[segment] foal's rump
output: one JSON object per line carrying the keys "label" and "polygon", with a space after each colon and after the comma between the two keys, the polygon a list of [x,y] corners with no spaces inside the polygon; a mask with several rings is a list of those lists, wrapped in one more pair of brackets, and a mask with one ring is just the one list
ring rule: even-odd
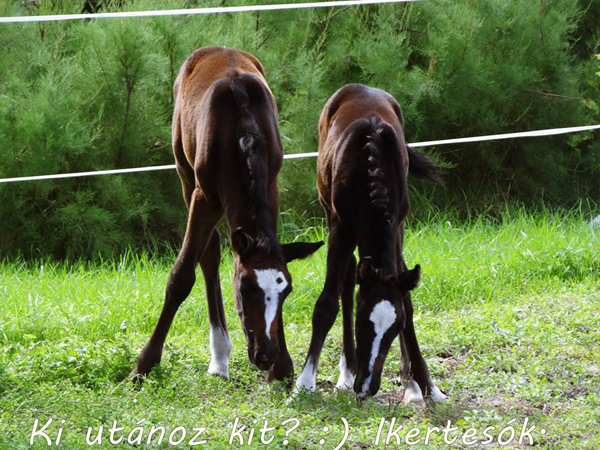
{"label": "foal's rump", "polygon": [[[250,53],[218,47],[211,47],[195,51],[183,65],[174,86],[175,106],[173,137],[174,154],[181,173],[192,175],[192,183],[207,193],[219,191],[219,184],[235,182],[244,177],[244,171],[239,171],[240,166],[250,169],[256,166],[256,160],[263,160],[267,179],[273,181],[282,164],[283,151],[277,129],[277,111],[273,97],[266,83],[262,66]],[[218,176],[226,168],[232,177]]]}
{"label": "foal's rump", "polygon": [[406,165],[407,155],[402,136],[398,136],[396,129],[389,123],[374,115],[354,120],[341,134],[333,146],[336,150],[332,166],[332,199],[333,208],[342,221],[347,223],[354,222],[357,229],[363,229],[373,222],[388,222],[393,226],[397,226],[408,211],[409,206],[406,185]]}

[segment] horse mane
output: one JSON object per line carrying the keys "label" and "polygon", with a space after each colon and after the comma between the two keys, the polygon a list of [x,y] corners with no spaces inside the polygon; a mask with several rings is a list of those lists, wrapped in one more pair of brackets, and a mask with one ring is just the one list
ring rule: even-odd
{"label": "horse mane", "polygon": [[390,205],[389,190],[387,184],[387,176],[384,168],[382,151],[383,147],[384,133],[389,126],[373,116],[369,119],[371,130],[371,134],[367,136],[367,143],[363,146],[367,153],[367,168],[370,205],[381,214],[381,217],[386,228],[391,228],[392,224],[392,218],[390,212]]}
{"label": "horse mane", "polygon": [[237,139],[246,170],[242,170],[244,179],[250,193],[251,201],[248,206],[250,215],[257,223],[257,230],[256,243],[258,247],[268,251],[272,250],[273,244],[276,240],[271,224],[270,209],[268,201],[268,174],[266,156],[267,158],[267,143],[250,108],[250,100],[248,91],[250,80],[248,75],[231,79],[231,89],[238,116],[237,131]]}

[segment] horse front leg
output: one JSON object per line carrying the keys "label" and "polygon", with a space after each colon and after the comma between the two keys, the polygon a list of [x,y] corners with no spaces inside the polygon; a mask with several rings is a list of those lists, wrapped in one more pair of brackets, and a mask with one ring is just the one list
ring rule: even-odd
{"label": "horse front leg", "polygon": [[306,390],[304,391],[314,392],[316,388],[316,376],[319,359],[325,339],[336,319],[339,309],[339,300],[341,286],[340,282],[354,247],[353,241],[350,234],[338,224],[330,225],[330,234],[328,242],[327,269],[325,285],[315,305],[312,318],[312,335],[306,360],[302,372],[296,381],[296,391]]}
{"label": "horse front leg", "polygon": [[294,370],[293,367],[293,363],[286,344],[284,332],[283,314],[280,314],[278,321],[278,339],[280,351],[280,355],[273,367],[267,374],[267,382],[278,381],[284,381],[287,388],[291,388],[293,381]]}
{"label": "horse front leg", "polygon": [[354,290],[356,282],[356,259],[354,255],[351,255],[346,268],[341,290],[343,327],[343,345],[340,357],[339,367],[340,373],[336,385],[336,389],[341,390],[352,390],[357,370],[356,350],[354,338]]}
{"label": "horse front leg", "polygon": [[210,207],[204,199],[200,190],[196,188],[192,195],[186,231],[183,244],[177,259],[171,271],[167,285],[164,304],[156,326],[149,340],[140,353],[136,368],[131,372],[130,376],[137,380],[149,373],[154,366],[160,362],[162,355],[165,340],[175,315],[180,306],[190,293],[195,282],[195,268],[200,256],[204,251],[215,226],[222,214],[221,209]]}

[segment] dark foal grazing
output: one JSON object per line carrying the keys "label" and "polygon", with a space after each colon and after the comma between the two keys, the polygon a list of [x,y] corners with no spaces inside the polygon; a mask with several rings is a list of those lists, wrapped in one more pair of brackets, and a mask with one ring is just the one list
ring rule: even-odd
{"label": "dark foal grazing", "polygon": [[[334,322],[339,309],[338,299],[341,294],[343,319],[343,347],[340,362],[340,374],[336,388],[354,389],[359,396],[374,395],[379,390],[383,366],[392,342],[399,335],[403,359],[402,380],[406,388],[405,400],[421,400],[422,393],[442,402],[446,398],[433,383],[418,345],[413,322],[413,311],[410,292],[419,282],[420,266],[408,271],[402,255],[403,221],[410,209],[407,181],[408,172],[437,182],[437,166],[424,155],[408,148],[404,142],[402,112],[396,100],[384,91],[353,83],[342,88],[331,97],[325,106],[319,122],[318,188],[320,201],[325,210],[330,233],[328,242],[327,271],[324,288],[314,308],[312,337],[304,368],[296,384],[296,389],[314,391],[318,361],[325,338]],[[356,349],[354,344],[353,325],[354,288],[358,281],[356,321]],[[353,252],[357,245],[361,260],[357,268]]]}
{"label": "dark foal grazing", "polygon": [[208,373],[229,378],[228,364],[232,348],[227,328],[219,278],[220,238],[215,226],[224,214],[227,218],[235,260],[234,289],[236,307],[247,339],[249,360],[261,370],[269,371],[268,380],[292,379],[293,367],[285,342],[281,305],[292,289],[292,280],[287,268],[288,261],[308,256],[320,247],[322,243],[308,243],[280,244],[276,235],[278,202],[276,178],[283,161],[283,150],[278,129],[276,103],[266,82],[262,65],[254,56],[246,52],[218,47],[205,47],[194,52],[183,64],[174,86],[173,149],[189,214],[183,246],[169,276],[164,305],[155,329],[140,355],[132,376],[146,375],[160,361],[165,340],[173,319],[179,307],[189,294],[195,282],[195,268],[199,262],[204,276],[210,324],[210,340],[211,360]]}

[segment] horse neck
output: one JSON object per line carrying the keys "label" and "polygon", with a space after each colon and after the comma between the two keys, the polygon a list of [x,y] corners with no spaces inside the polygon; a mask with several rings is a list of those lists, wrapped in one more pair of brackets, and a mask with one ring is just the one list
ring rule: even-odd
{"label": "horse neck", "polygon": [[267,247],[275,247],[278,245],[277,232],[277,221],[272,212],[273,205],[267,208],[268,203],[262,206],[258,205],[254,205],[254,209],[250,207],[252,200],[250,195],[242,190],[242,195],[230,195],[225,205],[225,213],[231,231],[240,227],[256,242],[260,242]]}
{"label": "horse neck", "polygon": [[378,227],[375,230],[372,226],[358,233],[358,244],[359,254],[361,258],[367,256],[372,258],[374,266],[380,269],[381,271],[390,275],[397,275],[399,272],[398,262],[402,259],[401,251],[402,237],[402,229],[393,227]]}

